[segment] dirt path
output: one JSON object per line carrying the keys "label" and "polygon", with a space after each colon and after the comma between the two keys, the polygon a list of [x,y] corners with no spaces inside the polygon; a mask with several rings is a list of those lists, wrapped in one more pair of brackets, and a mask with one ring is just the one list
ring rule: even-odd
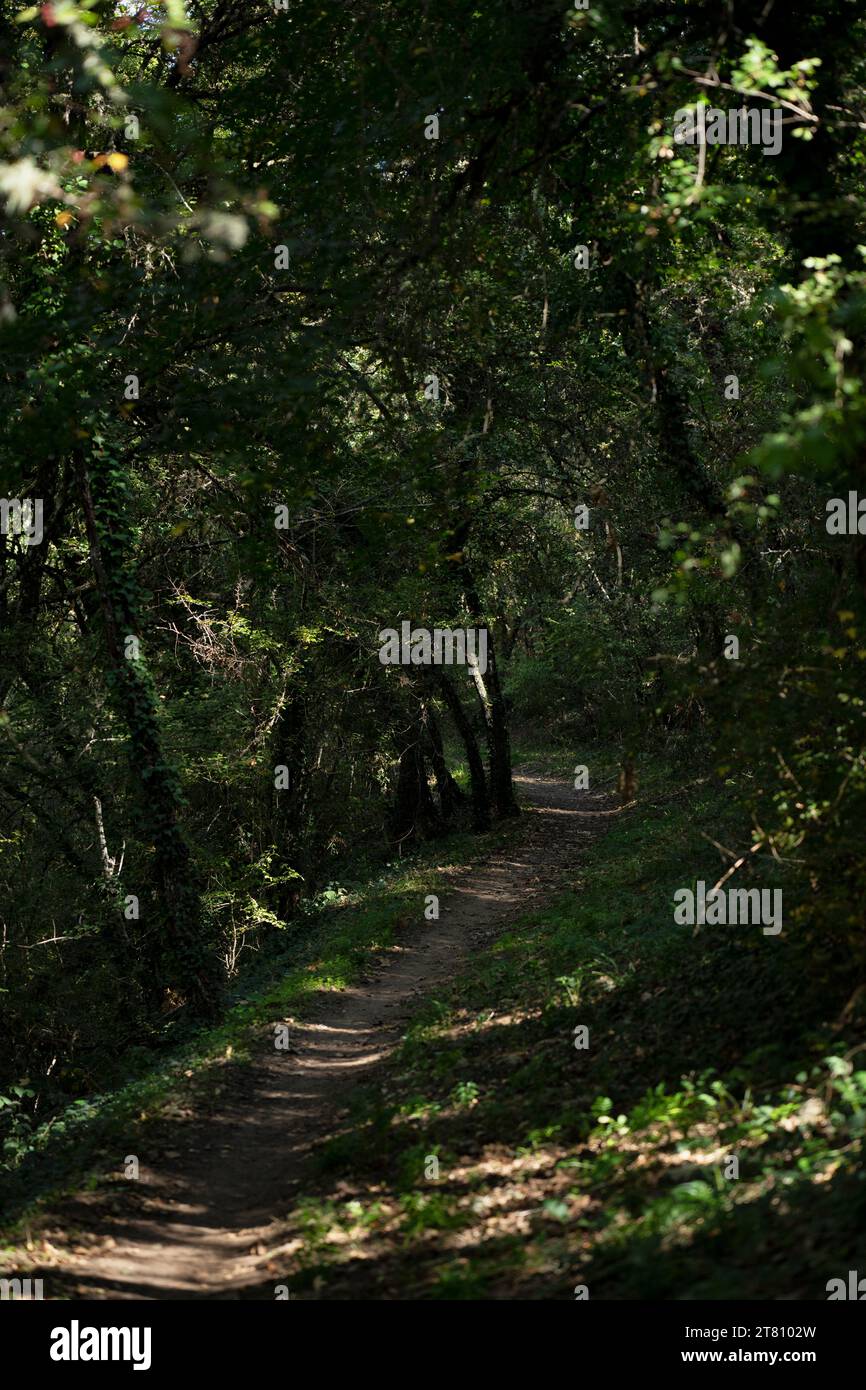
{"label": "dirt path", "polygon": [[396,1046],[419,999],[457,974],[467,954],[498,934],[535,899],[550,895],[563,875],[574,869],[587,838],[597,833],[608,805],[601,797],[573,791],[569,782],[541,778],[528,770],[515,778],[522,802],[530,808],[518,846],[451,874],[449,890],[440,896],[441,920],[408,931],[399,947],[379,958],[361,987],[321,996],[307,1019],[291,1026],[292,1051],[277,1051],[271,1042],[251,1067],[227,1068],[214,1113],[179,1122],[161,1152],[140,1153],[140,1181],[78,1199],[62,1212],[75,1230],[74,1245],[56,1229],[45,1232],[56,1260],[41,1267],[46,1296],[100,1299],[230,1298],[267,1277],[267,1250],[277,1237],[280,1219],[299,1195],[310,1150],[330,1135],[356,1082],[368,1083]]}

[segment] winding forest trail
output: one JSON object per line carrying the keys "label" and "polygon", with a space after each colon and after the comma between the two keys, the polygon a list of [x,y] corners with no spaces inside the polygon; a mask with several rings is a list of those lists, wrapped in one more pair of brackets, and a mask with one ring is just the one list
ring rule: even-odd
{"label": "winding forest trail", "polygon": [[278,1051],[267,1042],[251,1066],[227,1067],[212,1112],[173,1122],[169,1142],[157,1152],[139,1153],[140,1180],[82,1196],[63,1206],[62,1225],[74,1234],[64,1234],[53,1222],[44,1232],[52,1258],[42,1266],[46,1297],[98,1299],[234,1299],[279,1277],[271,1256],[280,1243],[280,1221],[303,1190],[305,1168],[312,1150],[335,1131],[354,1085],[371,1082],[398,1044],[419,999],[456,976],[470,954],[500,933],[531,905],[555,892],[562,878],[575,868],[587,839],[596,835],[610,813],[610,801],[600,794],[574,791],[569,782],[540,777],[527,769],[514,778],[526,811],[518,844],[450,874],[448,891],[440,895],[440,920],[406,930],[400,945],[374,959],[371,974],[356,988],[318,996],[303,1021],[291,1023],[291,1051]]}

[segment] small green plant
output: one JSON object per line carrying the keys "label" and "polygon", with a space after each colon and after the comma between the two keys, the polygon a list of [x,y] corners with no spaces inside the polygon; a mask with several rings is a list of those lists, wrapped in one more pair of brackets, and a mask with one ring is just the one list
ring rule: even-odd
{"label": "small green plant", "polygon": [[460,1108],[467,1108],[472,1106],[477,1102],[480,1092],[479,1086],[473,1081],[459,1082],[451,1092],[450,1101],[453,1106]]}

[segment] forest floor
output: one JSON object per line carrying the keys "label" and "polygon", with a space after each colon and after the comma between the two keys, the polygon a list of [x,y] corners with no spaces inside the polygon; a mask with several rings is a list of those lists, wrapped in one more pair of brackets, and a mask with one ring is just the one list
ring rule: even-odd
{"label": "forest floor", "polygon": [[306,1002],[302,1018],[272,1020],[289,1025],[289,1049],[278,1051],[272,1038],[249,1063],[223,1068],[216,1093],[190,1113],[150,1126],[137,1181],[116,1180],[66,1200],[42,1220],[32,1271],[43,1277],[49,1297],[114,1299],[224,1297],[273,1297],[286,1257],[285,1214],[302,1201],[314,1154],[338,1135],[358,1084],[373,1087],[403,1037],[409,1015],[464,968],[468,957],[505,931],[528,906],[550,895],[575,866],[587,841],[603,828],[613,808],[601,795],[573,791],[569,781],[522,773],[514,779],[526,812],[509,847],[477,863],[446,872],[448,888],[440,897],[440,920],[426,921],[419,900],[418,923],[404,927],[398,944],[376,955],[365,978],[338,993],[323,991]]}
{"label": "forest floor", "polygon": [[[156,1078],[121,1092],[114,1112],[65,1130],[57,1147],[76,1156],[75,1173],[34,1149],[30,1192],[46,1194],[24,1212],[2,1254],[8,1272],[41,1277],[51,1299],[682,1299],[824,1299],[826,1282],[866,1263],[866,1184],[862,1159],[866,1114],[866,1020],[848,974],[825,940],[819,913],[804,913],[791,886],[782,933],[766,937],[758,926],[684,928],[672,918],[676,888],[722,871],[717,840],[741,848],[750,831],[724,787],[672,752],[643,760],[637,804],[621,809],[608,792],[572,790],[571,752],[528,748],[515,778],[525,814],[482,839],[458,835],[428,846],[303,927],[263,993],[248,979],[224,1023]],[[425,895],[439,894],[440,918],[424,920]],[[123,1178],[124,1155],[140,1160],[139,1181]],[[279,1024],[288,1024],[290,1051],[275,1047]],[[85,1167],[82,1137],[92,1128],[95,1148]],[[774,860],[747,881],[783,872]]]}

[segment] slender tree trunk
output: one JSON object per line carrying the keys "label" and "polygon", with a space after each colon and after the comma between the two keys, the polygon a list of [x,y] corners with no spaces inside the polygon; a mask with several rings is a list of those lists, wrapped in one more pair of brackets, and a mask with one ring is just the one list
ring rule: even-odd
{"label": "slender tree trunk", "polygon": [[510,740],[507,711],[499,679],[494,636],[486,622],[475,581],[464,552],[468,537],[468,522],[455,532],[455,544],[463,556],[459,564],[459,571],[467,607],[477,628],[487,630],[487,671],[483,676],[477,665],[471,665],[470,669],[483,711],[490,766],[490,789],[494,812],[501,817],[517,816],[520,811],[514,792],[512,778]]}
{"label": "slender tree trunk", "polygon": [[485,679],[476,663],[469,668],[476,688],[484,719],[489,754],[491,795],[495,814],[501,817],[519,815],[519,809],[513,789],[510,742],[506,707],[498,677],[492,635],[488,633],[488,668]]}
{"label": "slender tree trunk", "polygon": [[[466,553],[472,526],[473,513],[466,500],[478,471],[477,463],[465,458],[457,463],[454,484],[454,506],[460,518],[454,529],[443,531],[441,543],[444,554],[457,561],[456,573],[463,590],[465,604],[477,629],[486,629],[488,667],[485,680],[477,667],[470,667],[483,710],[490,765],[490,791],[495,814],[505,817],[518,815],[520,810],[513,790],[507,710],[499,679],[494,636],[486,621],[481,600]],[[488,422],[485,418],[485,433]]]}
{"label": "slender tree trunk", "polygon": [[[308,869],[303,842],[304,808],[308,778],[306,752],[307,707],[305,699],[297,690],[287,695],[275,722],[272,746],[274,767],[286,767],[286,787],[272,785],[270,826],[272,838],[278,849],[283,865],[305,877]],[[301,880],[292,880],[278,888],[276,914],[282,917],[291,916],[300,895]]]}
{"label": "slender tree trunk", "polygon": [[432,703],[428,701],[424,706],[422,716],[427,734],[430,760],[434,774],[442,818],[449,820],[465,801],[465,795],[449,771],[445,758],[440,726]]}
{"label": "slender tree trunk", "polygon": [[439,668],[436,674],[436,683],[465,748],[470,777],[473,824],[477,831],[487,831],[490,827],[490,812],[487,785],[482,757],[476,738],[455,686],[445,671]]}

